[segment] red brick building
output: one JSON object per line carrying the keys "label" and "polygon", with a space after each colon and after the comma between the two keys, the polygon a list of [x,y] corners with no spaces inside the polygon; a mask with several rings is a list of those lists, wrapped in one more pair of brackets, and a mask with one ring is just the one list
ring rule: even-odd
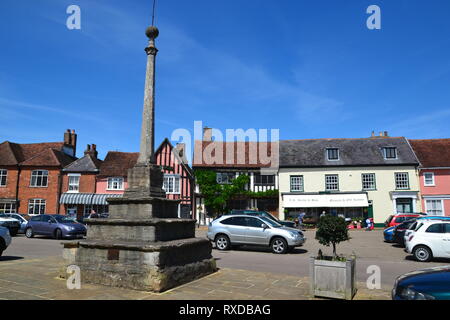
{"label": "red brick building", "polygon": [[64,134],[64,142],[57,142],[26,144],[19,144],[6,141],[0,144],[0,211],[5,213],[16,212],[23,214],[29,214],[33,215],[46,213],[55,214],[59,212],[59,198],[62,188],[62,179],[61,170],[66,166],[75,160],[77,135],[74,130],[68,130]]}
{"label": "red brick building", "polygon": [[[83,157],[76,160],[67,166],[62,171],[62,193],[60,199],[60,213],[72,215],[78,218],[80,218],[91,213],[94,208],[94,203],[98,200],[93,198],[97,197],[96,183],[97,175],[99,174],[102,161],[98,159],[98,154],[95,143],[87,146]],[[103,211],[95,207],[96,212]]]}

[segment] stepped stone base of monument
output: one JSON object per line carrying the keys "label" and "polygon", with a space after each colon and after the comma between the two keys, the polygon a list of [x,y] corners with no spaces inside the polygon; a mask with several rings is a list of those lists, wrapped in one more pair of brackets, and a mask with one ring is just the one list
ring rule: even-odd
{"label": "stepped stone base of monument", "polygon": [[60,273],[60,277],[66,278],[66,266],[75,265],[81,269],[81,283],[91,283],[138,290],[157,292],[161,292],[202,277],[216,271],[216,264],[211,254],[211,244],[207,239],[190,238],[178,240],[158,242],[120,241],[85,240],[65,242],[63,254],[66,264]]}

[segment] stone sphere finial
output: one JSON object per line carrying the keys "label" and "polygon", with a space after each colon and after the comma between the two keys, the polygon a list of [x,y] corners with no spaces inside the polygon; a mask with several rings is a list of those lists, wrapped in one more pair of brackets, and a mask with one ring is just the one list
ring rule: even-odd
{"label": "stone sphere finial", "polygon": [[158,37],[159,33],[159,32],[158,28],[154,26],[151,26],[147,28],[145,33],[149,39],[156,39]]}

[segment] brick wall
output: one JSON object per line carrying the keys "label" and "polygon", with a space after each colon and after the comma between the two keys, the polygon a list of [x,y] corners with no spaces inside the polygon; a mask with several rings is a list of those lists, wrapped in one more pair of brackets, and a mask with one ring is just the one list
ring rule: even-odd
{"label": "brick wall", "polygon": [[4,169],[7,170],[7,182],[5,187],[0,187],[0,198],[15,198],[16,196],[16,191],[18,176],[18,168],[16,167],[12,167],[2,166],[0,169]]}
{"label": "brick wall", "polygon": [[[51,214],[56,214],[58,211],[60,179],[60,169],[56,168],[47,168],[43,167],[41,168],[23,168],[20,176],[19,187],[19,198],[20,202],[18,212],[24,214],[28,214],[28,203],[30,199],[46,199],[46,213]],[[31,172],[35,170],[48,170],[48,182],[47,187],[30,187]]]}

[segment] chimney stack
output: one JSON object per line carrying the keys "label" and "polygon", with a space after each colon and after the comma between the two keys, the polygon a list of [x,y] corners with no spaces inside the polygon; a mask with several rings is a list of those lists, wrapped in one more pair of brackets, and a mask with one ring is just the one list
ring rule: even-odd
{"label": "chimney stack", "polygon": [[186,162],[187,164],[187,160],[185,152],[186,147],[185,143],[177,143],[175,148],[178,154],[185,164]]}
{"label": "chimney stack", "polygon": [[98,155],[98,153],[96,149],[96,145],[94,144],[92,144],[92,146],[88,144],[86,150],[84,152],[84,156],[89,155],[95,159],[97,159]]}
{"label": "chimney stack", "polygon": [[203,130],[203,141],[212,141],[212,128],[206,127],[204,127]]}
{"label": "chimney stack", "polygon": [[67,129],[67,130],[64,134],[64,144],[67,148],[68,147],[72,148],[73,152],[72,156],[75,157],[76,153],[77,137],[77,135],[74,130]]}

